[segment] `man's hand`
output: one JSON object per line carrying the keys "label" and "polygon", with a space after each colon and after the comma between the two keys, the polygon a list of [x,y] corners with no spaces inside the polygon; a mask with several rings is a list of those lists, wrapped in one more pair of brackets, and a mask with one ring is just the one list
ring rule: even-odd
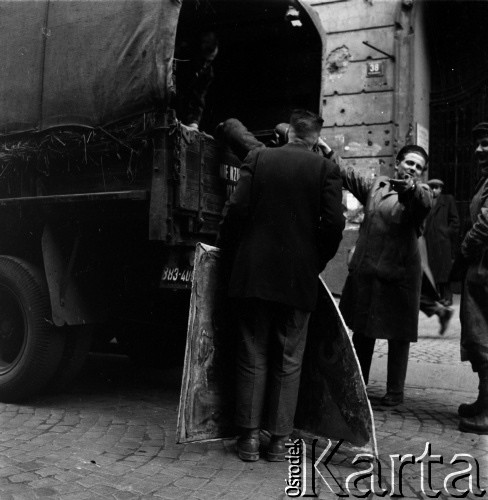
{"label": "man's hand", "polygon": [[317,142],[312,151],[316,152],[322,155],[324,158],[331,159],[334,153],[332,149],[330,147],[323,139],[319,137]]}
{"label": "man's hand", "polygon": [[333,151],[332,150],[328,144],[320,137],[319,137],[317,142],[317,146],[327,154],[329,154]]}
{"label": "man's hand", "polygon": [[404,193],[414,189],[415,185],[415,183],[414,179],[410,177],[411,178],[405,179],[390,179],[390,184],[393,190],[394,190],[399,193]]}

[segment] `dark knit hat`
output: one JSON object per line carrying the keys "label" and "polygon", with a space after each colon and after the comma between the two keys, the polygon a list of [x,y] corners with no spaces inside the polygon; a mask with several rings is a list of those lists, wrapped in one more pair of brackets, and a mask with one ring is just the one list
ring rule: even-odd
{"label": "dark knit hat", "polygon": [[473,128],[472,133],[474,139],[477,139],[481,137],[485,137],[488,136],[488,122],[480,122]]}
{"label": "dark knit hat", "polygon": [[444,183],[442,180],[438,179],[431,179],[427,181],[427,184],[431,187],[444,187]]}

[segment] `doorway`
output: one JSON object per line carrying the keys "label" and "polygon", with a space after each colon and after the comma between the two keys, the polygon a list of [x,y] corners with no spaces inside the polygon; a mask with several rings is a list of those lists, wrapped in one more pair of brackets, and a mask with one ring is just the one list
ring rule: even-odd
{"label": "doorway", "polygon": [[484,23],[488,16],[488,1],[450,0],[448,1],[429,1],[425,3],[426,21],[431,78],[430,113],[430,178],[441,178],[445,183],[445,192],[455,196],[461,220],[461,236],[469,226],[469,206],[479,174],[473,155],[474,149],[471,134],[473,126],[482,121],[488,121],[488,31]]}

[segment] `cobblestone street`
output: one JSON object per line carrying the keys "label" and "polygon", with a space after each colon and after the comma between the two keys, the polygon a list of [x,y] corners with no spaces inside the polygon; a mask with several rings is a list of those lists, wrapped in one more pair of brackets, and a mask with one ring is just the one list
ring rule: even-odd
{"label": "cobblestone street", "polygon": [[[181,369],[169,369],[163,372],[140,372],[123,356],[93,355],[70,391],[40,398],[25,405],[0,404],[0,500],[21,499],[185,499],[269,499],[288,498],[284,492],[289,463],[269,463],[263,460],[253,464],[241,462],[234,453],[232,440],[180,445],[175,443],[176,422]],[[411,366],[417,374],[408,388],[404,405],[388,410],[377,406],[377,399],[384,394],[384,375],[381,370],[385,349],[380,343],[375,360],[377,377],[369,387],[376,425],[376,433],[384,486],[391,488],[391,455],[411,453],[418,457],[424,451],[427,442],[432,444],[432,455],[441,454],[445,463],[433,465],[432,486],[441,489],[445,475],[459,469],[449,463],[455,453],[469,453],[480,462],[482,476],[481,486],[487,487],[488,437],[458,432],[457,405],[475,397],[476,384],[473,377],[471,388],[445,387],[442,380],[437,384],[417,384],[420,379],[429,380],[424,371],[429,366],[451,380],[456,380],[458,367],[459,324],[456,317],[445,337],[438,337],[435,319],[421,319],[422,335],[417,345],[412,347]],[[402,494],[408,498],[426,498],[421,491],[419,464],[404,467]],[[354,455],[340,452],[331,461],[330,472],[342,481],[356,469],[351,464]],[[337,498],[319,478],[315,490],[319,498]],[[449,365],[452,376],[441,373]],[[322,467],[325,480],[327,470]]]}

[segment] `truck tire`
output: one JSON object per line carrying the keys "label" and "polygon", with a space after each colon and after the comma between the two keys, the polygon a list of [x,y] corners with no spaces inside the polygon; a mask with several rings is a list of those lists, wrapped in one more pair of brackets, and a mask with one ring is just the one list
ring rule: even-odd
{"label": "truck tire", "polygon": [[68,386],[78,374],[84,364],[92,343],[93,327],[90,325],[78,325],[76,326],[67,326],[60,328],[61,332],[64,337],[64,347],[62,356],[57,368],[51,380],[48,384],[48,390],[55,392],[62,390]]}
{"label": "truck tire", "polygon": [[64,338],[50,321],[51,313],[47,287],[42,273],[32,265],[18,258],[7,256],[0,256],[0,402],[19,402],[41,391],[54,374],[58,366],[63,352]]}

